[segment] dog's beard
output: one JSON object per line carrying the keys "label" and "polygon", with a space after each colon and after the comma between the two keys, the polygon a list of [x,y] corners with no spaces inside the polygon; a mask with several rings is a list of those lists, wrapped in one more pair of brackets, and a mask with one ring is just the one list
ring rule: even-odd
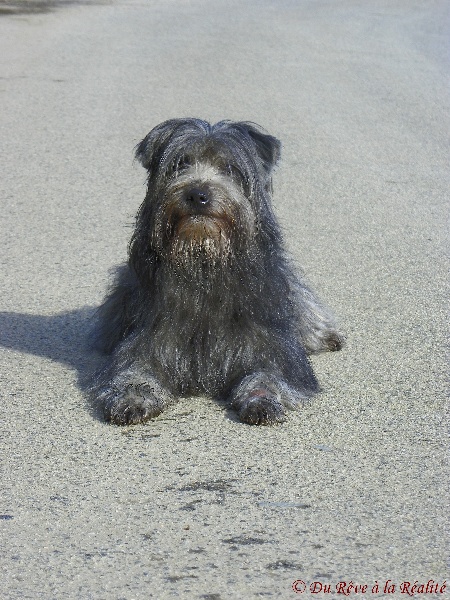
{"label": "dog's beard", "polygon": [[174,228],[174,233],[169,244],[169,258],[171,262],[182,265],[186,264],[190,266],[198,262],[213,264],[226,262],[230,256],[232,249],[230,237],[230,229],[231,225],[227,220],[204,215],[186,215],[179,219]]}

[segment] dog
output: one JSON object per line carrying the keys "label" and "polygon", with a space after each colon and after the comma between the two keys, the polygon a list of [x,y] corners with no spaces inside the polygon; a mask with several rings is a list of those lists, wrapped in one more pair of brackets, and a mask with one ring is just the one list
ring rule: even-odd
{"label": "dog", "polygon": [[130,241],[128,263],[117,270],[114,282],[103,304],[99,309],[95,341],[96,347],[110,355],[108,362],[96,377],[90,391],[103,408],[106,420],[119,425],[142,423],[157,416],[180,397],[206,395],[227,401],[243,423],[267,425],[283,422],[287,409],[294,408],[317,392],[319,387],[308,358],[309,353],[340,349],[344,340],[333,317],[302,279],[295,274],[284,250],[281,232],[271,205],[273,169],[280,158],[281,142],[254,123],[225,121],[212,125],[200,118],[169,119],[156,127],[136,147],[136,158],[148,172],[147,194],[137,214],[135,230]]}

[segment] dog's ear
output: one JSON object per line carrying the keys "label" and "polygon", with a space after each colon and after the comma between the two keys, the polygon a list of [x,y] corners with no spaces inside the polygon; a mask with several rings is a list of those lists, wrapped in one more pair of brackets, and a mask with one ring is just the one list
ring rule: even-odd
{"label": "dog's ear", "polygon": [[173,153],[179,151],[180,147],[196,137],[201,137],[208,133],[211,127],[209,123],[195,118],[179,118],[168,120],[158,125],[148,133],[146,137],[137,145],[135,152],[135,158],[148,170],[150,174],[157,170],[161,162],[171,157]]}
{"label": "dog's ear", "polygon": [[270,176],[273,169],[280,159],[281,153],[281,142],[275,137],[268,134],[257,125],[253,123],[244,122],[240,124],[246,131],[252,140],[258,155],[266,172]]}
{"label": "dog's ear", "polygon": [[173,132],[175,124],[175,120],[164,122],[152,129],[142,141],[135,147],[135,158],[141,163],[143,167],[150,171],[159,163],[162,153],[162,149],[166,147],[168,139],[169,139]]}

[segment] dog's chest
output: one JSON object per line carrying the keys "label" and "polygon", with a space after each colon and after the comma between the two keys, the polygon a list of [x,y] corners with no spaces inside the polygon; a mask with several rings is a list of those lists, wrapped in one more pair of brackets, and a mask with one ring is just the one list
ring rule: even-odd
{"label": "dog's chest", "polygon": [[250,342],[248,329],[237,315],[220,313],[207,314],[195,310],[193,315],[181,312],[177,315],[172,314],[170,318],[163,318],[155,325],[151,342],[152,361],[160,372],[164,374],[169,384],[182,393],[191,392],[212,391],[220,389],[244,369],[246,363],[251,361],[250,354],[253,356],[252,346]]}

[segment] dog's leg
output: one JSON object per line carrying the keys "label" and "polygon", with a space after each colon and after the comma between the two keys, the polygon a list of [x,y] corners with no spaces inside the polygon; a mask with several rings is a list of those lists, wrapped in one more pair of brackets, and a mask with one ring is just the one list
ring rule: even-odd
{"label": "dog's leg", "polygon": [[308,353],[315,353],[327,351],[336,351],[341,349],[345,341],[345,337],[339,330],[335,320],[331,313],[327,308],[323,306],[313,292],[305,285],[301,284],[298,289],[298,295],[300,312],[298,326],[301,340],[305,349]]}
{"label": "dog's leg", "polygon": [[237,413],[241,421],[249,424],[260,425],[270,425],[283,422],[286,416],[285,408],[293,408],[301,402],[309,397],[309,393],[302,394],[292,389],[281,379],[263,372],[258,372],[244,377],[231,393],[231,406]]}
{"label": "dog's leg", "polygon": [[100,382],[93,391],[96,399],[102,406],[106,420],[118,425],[130,425],[144,422],[157,416],[167,408],[170,404],[174,403],[175,399],[166,388],[161,385],[156,378],[147,371],[134,364],[133,366],[118,372],[113,376],[108,378],[105,372],[100,378]]}
{"label": "dog's leg", "polygon": [[136,277],[127,265],[123,265],[116,270],[114,282],[108,294],[103,303],[97,310],[97,326],[91,335],[91,343],[95,349],[107,353],[112,353],[117,346],[128,336],[132,333],[139,313],[139,308],[138,303],[139,299],[138,286]]}

